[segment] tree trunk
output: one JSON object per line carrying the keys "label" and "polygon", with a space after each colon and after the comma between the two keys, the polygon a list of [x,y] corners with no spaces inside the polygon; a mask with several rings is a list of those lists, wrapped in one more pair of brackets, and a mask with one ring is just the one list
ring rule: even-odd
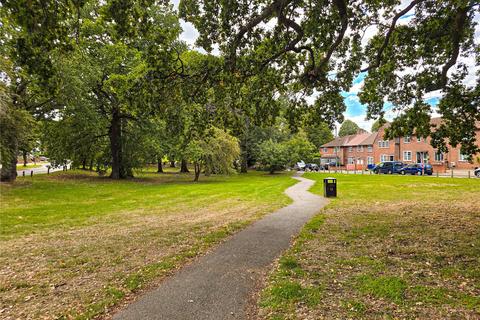
{"label": "tree trunk", "polygon": [[116,107],[113,111],[110,126],[109,133],[110,145],[112,160],[112,171],[110,177],[113,179],[122,179],[126,177],[125,171],[123,167],[122,160],[122,134],[120,112]]}
{"label": "tree trunk", "polygon": [[157,173],[163,173],[162,159],[160,156],[157,161]]}
{"label": "tree trunk", "polygon": [[194,163],[195,173],[194,183],[195,181],[196,183],[199,179],[200,174],[201,170],[201,167],[199,163]]}
{"label": "tree trunk", "polygon": [[249,117],[246,117],[245,122],[245,129],[242,135],[241,144],[240,142],[241,153],[241,157],[240,162],[241,160],[240,169],[240,173],[247,173],[248,169],[248,153],[247,149],[248,139],[248,134],[250,125],[250,121]]}
{"label": "tree trunk", "polygon": [[275,168],[274,166],[271,166],[269,172],[270,174],[274,174]]}
{"label": "tree trunk", "polygon": [[82,170],[86,170],[86,159],[85,157],[82,161]]}
{"label": "tree trunk", "polygon": [[181,161],[181,168],[180,172],[183,173],[189,173],[188,167],[187,165],[187,161],[183,159]]}
{"label": "tree trunk", "polygon": [[23,162],[23,166],[26,167],[28,162],[27,159],[27,152],[26,150],[22,150]]}
{"label": "tree trunk", "polygon": [[90,160],[89,169],[91,171],[93,171],[93,159]]}
{"label": "tree trunk", "polygon": [[16,179],[17,175],[16,167],[17,161],[17,157],[18,147],[16,139],[10,140],[10,145],[5,146],[4,152],[2,152],[2,167],[0,171],[0,181],[7,182],[12,182]]}
{"label": "tree trunk", "polygon": [[170,166],[171,168],[175,168],[175,161],[174,160],[170,160]]}
{"label": "tree trunk", "polygon": [[248,169],[248,157],[246,151],[242,151],[241,158],[240,173],[247,173]]}

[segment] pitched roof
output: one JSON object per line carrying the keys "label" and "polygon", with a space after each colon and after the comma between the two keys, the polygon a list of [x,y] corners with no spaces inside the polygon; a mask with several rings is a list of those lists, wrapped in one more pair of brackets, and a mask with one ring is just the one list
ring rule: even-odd
{"label": "pitched roof", "polygon": [[353,137],[350,134],[349,136],[339,137],[338,137],[331,141],[321,146],[322,147],[331,147],[344,146],[347,141],[348,141],[350,137]]}
{"label": "pitched roof", "polygon": [[367,139],[370,135],[369,133],[362,133],[360,134],[359,134],[352,136],[352,138],[347,141],[349,142],[346,142],[345,146],[352,146],[363,145],[363,143],[362,142]]}
{"label": "pitched roof", "polygon": [[374,133],[369,134],[367,138],[366,139],[362,141],[361,145],[373,145],[378,134],[378,132],[374,132]]}

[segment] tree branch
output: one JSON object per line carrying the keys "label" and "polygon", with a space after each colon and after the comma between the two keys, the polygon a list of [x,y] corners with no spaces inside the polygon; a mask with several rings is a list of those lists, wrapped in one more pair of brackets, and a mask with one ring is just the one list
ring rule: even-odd
{"label": "tree branch", "polygon": [[235,69],[236,61],[236,51],[246,33],[250,31],[264,20],[272,16],[278,9],[286,6],[292,0],[277,0],[272,3],[263,9],[261,13],[253,18],[246,24],[240,28],[231,46],[230,63],[230,68],[232,72]]}
{"label": "tree branch", "polygon": [[375,61],[375,63],[370,65],[367,67],[361,70],[361,72],[365,72],[375,68],[379,67],[382,61],[383,52],[387,47],[389,43],[390,39],[392,35],[395,30],[397,21],[403,16],[410,11],[413,7],[419,3],[425,1],[423,0],[414,0],[405,8],[396,14],[392,20],[392,21],[385,37],[384,41],[377,54]]}

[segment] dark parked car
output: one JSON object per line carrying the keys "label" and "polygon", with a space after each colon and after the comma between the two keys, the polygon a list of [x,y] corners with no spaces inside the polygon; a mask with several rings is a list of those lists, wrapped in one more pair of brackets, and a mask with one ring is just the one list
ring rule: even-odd
{"label": "dark parked car", "polygon": [[382,162],[378,164],[378,165],[374,167],[373,172],[377,174],[381,173],[392,174],[396,173],[400,173],[400,170],[405,166],[402,162],[392,161],[385,161],[387,162]]}
{"label": "dark parked car", "polygon": [[306,163],[304,170],[307,171],[319,171],[319,166],[317,164],[309,163],[307,165]]}
{"label": "dark parked car", "polygon": [[433,169],[431,165],[427,164],[422,165],[422,164],[417,163],[415,164],[410,164],[402,168],[400,171],[401,174],[406,175],[404,174],[420,175],[424,174],[431,175],[433,174]]}
{"label": "dark parked car", "polygon": [[475,168],[474,173],[476,177],[480,178],[480,167],[476,167],[478,168]]}

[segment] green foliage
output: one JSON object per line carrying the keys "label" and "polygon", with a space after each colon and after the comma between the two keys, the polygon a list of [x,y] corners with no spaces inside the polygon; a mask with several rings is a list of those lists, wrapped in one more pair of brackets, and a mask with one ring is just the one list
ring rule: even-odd
{"label": "green foliage", "polygon": [[257,146],[257,159],[259,163],[268,169],[270,173],[280,170],[288,166],[292,166],[297,162],[303,160],[309,162],[313,161],[314,158],[319,155],[319,153],[315,146],[309,141],[305,132],[301,131],[296,134],[292,135],[290,139],[277,142],[270,138]]}
{"label": "green foliage", "polygon": [[358,125],[354,122],[350,120],[346,120],[341,124],[338,135],[341,137],[345,136],[350,135],[356,134],[359,130],[360,129]]}
{"label": "green foliage", "polygon": [[322,145],[329,142],[334,139],[334,136],[331,130],[327,124],[323,122],[319,123],[320,124],[306,126],[305,130],[307,134],[308,140],[319,150],[321,145]]}
{"label": "green foliage", "polygon": [[383,124],[382,123],[381,119],[377,119],[372,125],[371,130],[372,134],[374,132],[378,132],[378,131]]}
{"label": "green foliage", "polygon": [[193,140],[188,144],[184,154],[186,155],[188,159],[194,163],[195,167],[195,182],[197,180],[203,167],[205,170],[206,174],[214,173],[225,174],[231,173],[234,161],[238,159],[240,152],[238,141],[235,137],[233,137],[226,132],[213,126],[211,130],[206,138]]}
{"label": "green foliage", "polygon": [[265,141],[259,145],[258,150],[257,159],[260,164],[268,168],[270,173],[274,173],[274,171],[282,170],[290,161],[290,157],[288,147],[285,143],[276,142],[270,139]]}
{"label": "green foliage", "polygon": [[[241,2],[198,0],[181,0],[179,6],[180,17],[192,23],[199,32],[197,44],[210,52],[216,44],[225,56],[225,68],[232,76],[245,77],[261,74],[265,69],[274,66],[279,77],[292,92],[292,106],[287,110],[286,119],[291,120],[299,117],[306,102],[303,96],[316,95],[314,103],[307,108],[309,116],[316,121],[324,121],[330,124],[343,121],[343,113],[346,109],[340,91],[348,91],[355,76],[362,72],[366,74],[365,82],[360,92],[360,101],[368,106],[367,118],[383,118],[390,102],[397,111],[411,112],[422,117],[400,117],[392,125],[405,128],[410,133],[428,127],[433,108],[422,106],[427,93],[443,89],[446,94],[441,100],[440,114],[447,119],[443,129],[439,131],[434,143],[440,145],[461,136],[467,137],[463,143],[465,152],[472,153],[479,151],[471,137],[475,134],[475,121],[480,121],[479,104],[475,97],[479,96],[480,84],[477,74],[473,74],[471,65],[467,66],[460,57],[474,57],[476,66],[480,64],[478,45],[475,37],[478,33],[478,25],[475,21],[479,8],[475,1],[426,0],[409,2],[406,6],[400,6],[398,1],[330,1],[312,0],[307,5],[302,1],[264,1],[260,0]],[[376,32],[365,45],[365,31],[375,25]],[[463,114],[461,126],[457,126],[453,115]]]}
{"label": "green foliage", "polygon": [[319,152],[315,145],[311,143],[307,137],[307,133],[301,131],[296,134],[290,139],[286,142],[290,157],[289,160],[289,165],[293,165],[297,162],[302,160],[308,162],[313,162],[314,158],[319,156]]}

